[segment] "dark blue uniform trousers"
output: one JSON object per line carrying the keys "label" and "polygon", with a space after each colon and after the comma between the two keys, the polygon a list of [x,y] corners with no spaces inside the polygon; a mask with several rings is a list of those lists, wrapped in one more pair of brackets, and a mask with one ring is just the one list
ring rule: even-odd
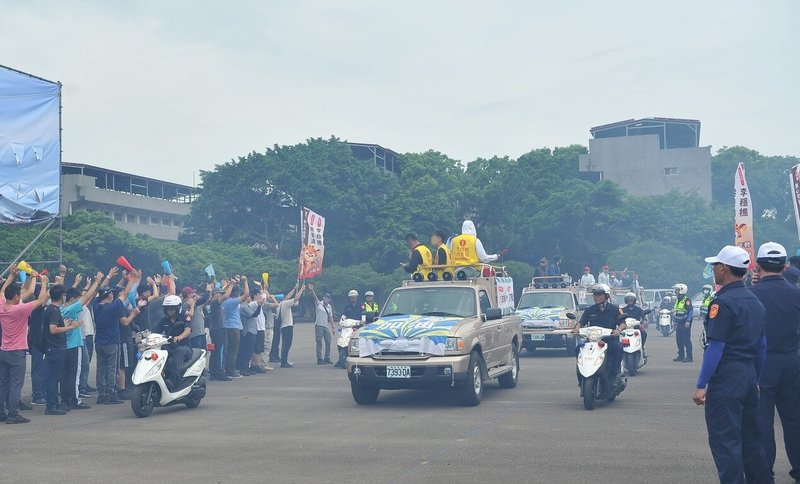
{"label": "dark blue uniform trousers", "polygon": [[774,418],[776,408],[782,424],[786,453],[791,466],[790,476],[794,479],[800,481],[800,355],[793,353],[768,353],[760,384],[760,412],[762,419],[763,445],[768,463],[771,470],[774,465],[776,454],[776,446],[774,432]]}
{"label": "dark blue uniform trousers", "polygon": [[706,395],[705,412],[710,449],[718,471],[720,482],[725,484],[746,483],[772,483],[772,478],[763,447],[759,425],[759,400],[755,368],[753,361],[723,361],[709,382]]}

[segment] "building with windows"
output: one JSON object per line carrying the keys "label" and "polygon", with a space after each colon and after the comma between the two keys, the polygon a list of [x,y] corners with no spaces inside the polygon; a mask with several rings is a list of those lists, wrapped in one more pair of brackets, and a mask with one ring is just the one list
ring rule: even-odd
{"label": "building with windows", "polygon": [[377,167],[396,175],[400,175],[400,168],[398,160],[399,154],[391,150],[376,144],[352,143],[348,142],[354,157],[361,161],[370,160],[374,162]]}
{"label": "building with windows", "polygon": [[701,123],[697,120],[666,118],[644,118],[628,120],[590,128],[589,153],[579,157],[579,170],[584,178],[594,181],[610,180],[624,188],[630,193],[637,196],[666,194],[673,190],[688,194],[696,194],[707,201],[711,202],[711,146],[700,147],[699,140]]}
{"label": "building with windows", "polygon": [[103,212],[114,219],[117,226],[134,234],[146,234],[161,240],[176,240],[183,229],[184,220],[190,210],[190,204],[196,196],[192,187],[116,171],[85,164],[63,162],[61,170],[61,215],[68,215],[80,210],[97,211]]}

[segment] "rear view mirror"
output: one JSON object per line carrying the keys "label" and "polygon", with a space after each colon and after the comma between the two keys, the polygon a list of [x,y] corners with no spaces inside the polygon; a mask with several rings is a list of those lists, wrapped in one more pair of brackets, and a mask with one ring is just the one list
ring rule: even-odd
{"label": "rear view mirror", "polygon": [[645,316],[651,313],[652,311],[652,309],[648,309],[643,312],[643,316]]}
{"label": "rear view mirror", "polygon": [[577,319],[576,315],[574,313],[570,312],[568,312],[567,314],[566,312],[566,317],[571,320],[573,320]]}
{"label": "rear view mirror", "polygon": [[502,310],[499,308],[490,308],[485,311],[484,315],[486,320],[496,320],[501,318],[502,316]]}

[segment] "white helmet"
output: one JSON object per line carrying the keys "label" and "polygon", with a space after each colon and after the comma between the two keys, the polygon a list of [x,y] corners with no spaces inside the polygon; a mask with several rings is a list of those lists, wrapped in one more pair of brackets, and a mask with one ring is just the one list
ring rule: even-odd
{"label": "white helmet", "polygon": [[[632,292],[629,292],[625,294],[624,299],[626,303],[627,304],[631,304],[637,302],[637,298],[636,294]],[[630,299],[634,300],[631,302],[629,302],[629,298]]]}
{"label": "white helmet", "polygon": [[706,291],[704,290],[712,291],[713,289],[713,287],[709,284],[704,284],[702,287],[703,290]]}
{"label": "white helmet", "polygon": [[686,284],[678,283],[673,286],[673,289],[676,290],[679,295],[683,295],[687,294],[688,290],[688,286]]}
{"label": "white helmet", "polygon": [[604,294],[609,297],[611,296],[611,291],[610,287],[606,284],[596,284],[592,287],[591,291],[593,295]]}
{"label": "white helmet", "polygon": [[365,294],[366,297],[370,297],[370,296],[374,297],[374,292],[372,291],[366,291]]}
{"label": "white helmet", "polygon": [[182,301],[180,297],[176,295],[169,295],[164,298],[162,303],[162,307],[166,309],[167,308],[178,308],[182,305]]}
{"label": "white helmet", "polygon": [[359,295],[358,291],[354,290],[350,290],[348,293],[348,297],[358,297]]}

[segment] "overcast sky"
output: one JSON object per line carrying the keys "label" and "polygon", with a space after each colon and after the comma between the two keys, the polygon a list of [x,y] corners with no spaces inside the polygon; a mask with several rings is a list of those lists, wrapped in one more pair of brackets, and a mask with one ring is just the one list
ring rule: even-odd
{"label": "overcast sky", "polygon": [[605,2],[513,1],[236,1],[132,1],[0,0],[0,64],[63,83],[63,160],[93,164],[191,185],[193,172],[275,144],[293,144],[311,137],[335,136],[351,141],[376,143],[399,152],[438,150],[464,162],[497,154],[516,157],[536,147],[588,143],[590,127],[624,119],[649,116],[694,118],[702,120],[701,145],[745,145],[766,154],[800,155],[800,1],[609,1]]}

